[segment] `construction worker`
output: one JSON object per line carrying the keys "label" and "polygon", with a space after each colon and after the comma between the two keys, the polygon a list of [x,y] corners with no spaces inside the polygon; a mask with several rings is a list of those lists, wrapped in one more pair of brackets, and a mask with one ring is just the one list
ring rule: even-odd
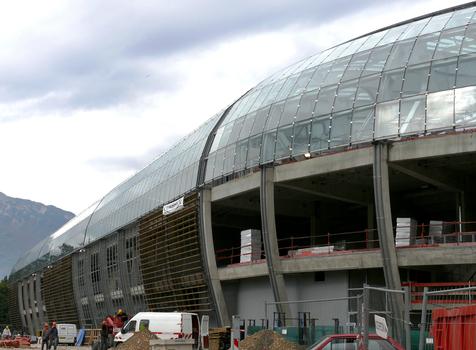
{"label": "construction worker", "polygon": [[52,345],[54,349],[55,350],[56,350],[58,345],[59,340],[57,326],[56,328],[56,323],[54,320],[51,325],[51,329],[48,332],[48,349],[51,349]]}
{"label": "construction worker", "polygon": [[3,330],[2,335],[2,339],[7,339],[11,338],[11,332],[7,324]]}
{"label": "construction worker", "polygon": [[49,326],[47,322],[45,322],[43,326],[42,335],[41,340],[42,338],[41,350],[45,349],[46,350],[50,349],[49,348],[48,343],[48,338]]}

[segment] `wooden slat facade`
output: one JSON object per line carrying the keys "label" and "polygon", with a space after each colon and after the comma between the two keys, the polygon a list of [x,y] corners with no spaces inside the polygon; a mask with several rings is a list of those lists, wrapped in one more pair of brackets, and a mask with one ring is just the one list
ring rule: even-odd
{"label": "wooden slat facade", "polygon": [[17,281],[12,283],[8,284],[8,307],[10,323],[13,329],[18,331],[23,328],[21,317],[19,309],[18,289],[18,285]]}
{"label": "wooden slat facade", "polygon": [[198,225],[198,202],[197,195],[193,194],[185,199],[183,208],[174,213],[164,216],[161,209],[155,211],[141,219],[139,225],[139,241],[140,263],[148,308],[152,311],[173,311],[206,312],[211,311],[211,302],[204,274],[200,248]]}
{"label": "wooden slat facade", "polygon": [[74,297],[72,275],[72,258],[71,255],[62,259],[53,265],[52,267],[45,270],[42,285],[42,298],[45,304],[49,321],[55,321],[63,323],[70,323],[79,324],[79,319]]}

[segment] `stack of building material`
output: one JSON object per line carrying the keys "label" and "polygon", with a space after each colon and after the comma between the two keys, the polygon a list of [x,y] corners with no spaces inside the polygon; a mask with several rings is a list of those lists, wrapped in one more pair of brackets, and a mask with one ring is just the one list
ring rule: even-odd
{"label": "stack of building material", "polygon": [[241,244],[240,259],[240,263],[248,262],[252,261],[261,260],[261,230],[248,229],[248,230],[241,231]]}
{"label": "stack of building material", "polygon": [[409,218],[397,218],[397,224],[395,242],[396,247],[407,246],[415,244],[416,235],[417,231],[417,221],[413,219]]}
{"label": "stack of building material", "polygon": [[442,243],[443,241],[443,221],[441,221],[431,220],[429,226],[429,236],[432,244],[433,243]]}
{"label": "stack of building material", "polygon": [[230,327],[223,327],[221,328],[211,328],[209,332],[209,349],[212,350],[218,350],[229,349],[230,345],[230,331],[231,331]]}

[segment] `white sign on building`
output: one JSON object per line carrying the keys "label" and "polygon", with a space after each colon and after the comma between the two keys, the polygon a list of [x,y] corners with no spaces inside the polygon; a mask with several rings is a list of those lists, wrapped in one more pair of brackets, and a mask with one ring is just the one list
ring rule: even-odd
{"label": "white sign on building", "polygon": [[184,197],[182,197],[177,200],[163,206],[163,215],[168,215],[173,213],[183,208],[184,206]]}

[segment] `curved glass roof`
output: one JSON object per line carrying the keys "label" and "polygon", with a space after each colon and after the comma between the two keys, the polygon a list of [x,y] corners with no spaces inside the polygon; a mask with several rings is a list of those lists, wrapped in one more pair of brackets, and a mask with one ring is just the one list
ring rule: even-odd
{"label": "curved glass roof", "polygon": [[476,126],[476,9],[475,6],[448,10],[393,26],[349,41],[301,61],[282,70],[264,80],[238,100],[227,112],[220,112],[138,173],[115,188],[100,200],[20,258],[11,273],[20,275],[38,270],[64,255],[115,231],[151,211],[195,188],[201,155],[210,134],[220,120],[207,161],[205,179],[206,183],[260,165],[313,153],[389,138],[471,128]]}
{"label": "curved glass roof", "polygon": [[440,14],[405,23],[352,40],[301,61],[271,76],[252,89],[235,104],[218,129],[207,163],[206,182],[259,165],[300,156],[308,152],[313,153],[369,142],[378,139],[430,133],[443,130],[473,127],[476,121],[475,109],[476,61],[476,19],[474,6]]}
{"label": "curved glass roof", "polygon": [[75,250],[115,231],[134,221],[138,218],[172,200],[178,198],[196,187],[199,163],[206,141],[212,130],[223,113],[223,111],[217,114],[196,130],[184,138],[150,164],[133,176],[116,187],[99,201],[71,220],[57,231],[39,243],[19,259],[12,270],[12,276],[19,271],[22,275],[36,271],[63,256]]}

